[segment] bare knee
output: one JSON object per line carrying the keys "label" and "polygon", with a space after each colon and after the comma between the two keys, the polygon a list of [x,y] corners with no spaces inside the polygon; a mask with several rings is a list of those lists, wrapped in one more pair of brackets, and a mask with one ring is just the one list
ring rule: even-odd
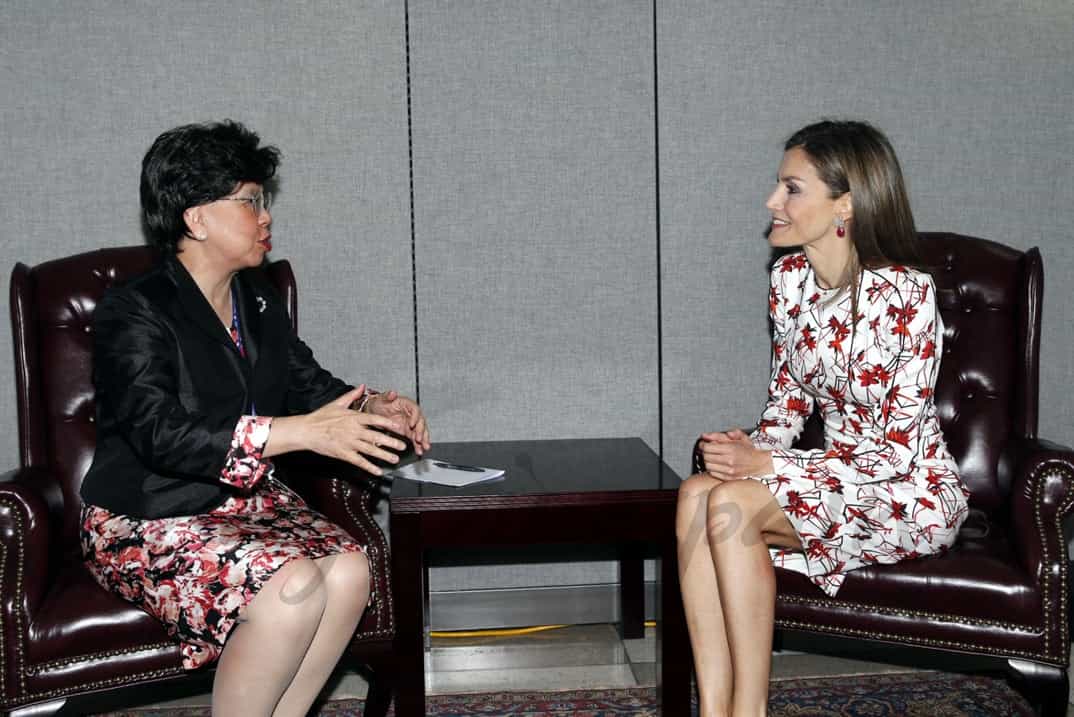
{"label": "bare knee", "polygon": [[279,589],[279,599],[289,605],[298,605],[310,598],[314,598],[313,603],[319,597],[323,603],[325,595],[324,577],[321,571],[314,561],[304,558],[291,561],[279,571],[285,578]]}
{"label": "bare knee", "polygon": [[349,610],[361,614],[369,602],[371,578],[369,561],[363,552],[349,552],[322,558],[316,561],[324,578],[328,603],[338,607],[347,606]]}
{"label": "bare knee", "polygon": [[782,525],[786,523],[786,519],[767,486],[755,480],[746,479],[724,482],[709,493],[707,505],[707,530],[711,544],[729,545],[728,539],[735,535],[740,538],[739,543],[750,546],[760,542],[767,542],[767,533],[772,525]]}
{"label": "bare knee", "polygon": [[723,481],[708,492],[706,503],[706,532],[709,538],[709,542],[713,547],[724,545],[733,537],[740,534],[750,518],[747,499],[747,480]]}
{"label": "bare knee", "polygon": [[698,473],[691,476],[682,482],[678,490],[678,498],[680,503],[684,501],[693,500],[707,496],[712,489],[723,482],[705,473]]}
{"label": "bare knee", "polygon": [[679,488],[678,493],[676,520],[676,533],[677,539],[680,543],[694,535],[697,530],[697,523],[699,515],[704,517],[709,493],[720,481],[705,474],[696,474],[683,481]]}
{"label": "bare knee", "polygon": [[285,564],[264,586],[248,607],[247,617],[254,620],[263,615],[274,621],[279,621],[281,627],[290,624],[303,631],[310,621],[315,625],[323,613],[327,596],[323,575],[314,561],[307,559],[296,559]]}
{"label": "bare knee", "polygon": [[677,514],[681,517],[688,516],[692,517],[699,510],[703,511],[710,492],[723,482],[704,473],[692,475],[679,485],[677,500]]}

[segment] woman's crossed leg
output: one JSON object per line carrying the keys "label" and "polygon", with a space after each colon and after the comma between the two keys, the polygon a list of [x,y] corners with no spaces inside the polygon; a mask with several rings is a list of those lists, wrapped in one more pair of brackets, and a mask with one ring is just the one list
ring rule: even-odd
{"label": "woman's crossed leg", "polygon": [[754,479],[720,480],[705,473],[692,476],[680,486],[676,522],[680,583],[695,662],[702,717],[721,715],[765,715],[774,620],[775,576],[767,546],[801,548],[797,534],[767,487]]}
{"label": "woman's crossed leg", "polygon": [[247,715],[285,717],[305,715],[336,665],[368,603],[370,590],[369,566],[365,554],[354,552],[314,560],[304,559],[290,561],[268,581],[247,607],[243,619],[230,635],[220,658],[214,682],[212,711],[214,716]]}

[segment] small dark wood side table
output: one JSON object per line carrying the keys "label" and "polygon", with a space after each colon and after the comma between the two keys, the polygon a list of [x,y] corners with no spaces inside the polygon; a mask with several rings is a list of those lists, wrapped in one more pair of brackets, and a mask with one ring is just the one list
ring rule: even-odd
{"label": "small dark wood side table", "polygon": [[401,717],[425,716],[425,552],[432,548],[543,545],[615,544],[627,555],[638,555],[642,545],[654,547],[660,563],[657,638],[657,677],[663,715],[688,715],[691,667],[687,631],[678,587],[674,527],[676,493],[681,480],[638,438],[454,443],[437,444],[429,456],[459,463],[506,469],[503,480],[453,488],[396,480],[391,490],[390,521],[398,671],[395,714]]}

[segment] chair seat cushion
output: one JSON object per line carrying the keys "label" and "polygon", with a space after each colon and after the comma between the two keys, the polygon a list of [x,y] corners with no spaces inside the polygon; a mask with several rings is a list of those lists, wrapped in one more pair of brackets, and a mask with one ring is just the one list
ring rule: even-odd
{"label": "chair seat cushion", "polygon": [[935,622],[951,621],[964,624],[982,622],[1040,632],[1042,619],[1041,591],[1035,580],[1021,569],[1017,558],[1006,541],[1000,538],[961,539],[945,554],[889,565],[864,568],[850,572],[837,596],[831,600],[802,574],[778,569],[777,618],[793,612],[798,618],[815,609],[821,614],[843,613],[843,624],[858,618],[863,629],[873,629],[890,622],[882,618],[920,618]]}
{"label": "chair seat cushion", "polygon": [[104,656],[145,651],[167,652],[169,647],[174,647],[174,662],[161,664],[173,667],[180,664],[178,644],[168,636],[161,623],[140,609],[100,587],[80,561],[72,559],[62,564],[30,626],[26,655],[31,666],[39,669],[49,667],[47,663],[81,661],[90,662]]}
{"label": "chair seat cushion", "polygon": [[827,602],[831,606],[860,604],[862,612],[881,612],[894,611],[999,621],[1040,628],[1042,611],[1040,587],[1032,577],[1021,570],[1009,543],[1001,538],[961,540],[945,554],[901,562],[893,566],[879,566],[850,571],[837,597],[830,600],[801,574],[778,570],[780,602]]}

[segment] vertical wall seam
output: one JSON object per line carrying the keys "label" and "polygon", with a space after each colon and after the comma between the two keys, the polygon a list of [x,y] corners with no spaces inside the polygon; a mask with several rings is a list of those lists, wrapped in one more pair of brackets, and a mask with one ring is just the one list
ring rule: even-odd
{"label": "vertical wall seam", "polygon": [[411,88],[410,35],[409,28],[409,0],[404,0],[404,26],[405,48],[408,161],[411,263],[412,277],[412,304],[414,351],[415,394],[414,398],[420,405],[421,399],[418,330],[418,302],[416,260],[416,248],[413,143],[413,134]]}
{"label": "vertical wall seam", "polygon": [[664,399],[663,390],[662,289],[661,224],[660,179],[659,110],[658,59],[657,32],[657,1],[653,0],[652,7],[654,115],[654,190],[655,212],[656,276],[657,347],[658,429],[658,455],[664,459],[664,422],[663,407]]}

